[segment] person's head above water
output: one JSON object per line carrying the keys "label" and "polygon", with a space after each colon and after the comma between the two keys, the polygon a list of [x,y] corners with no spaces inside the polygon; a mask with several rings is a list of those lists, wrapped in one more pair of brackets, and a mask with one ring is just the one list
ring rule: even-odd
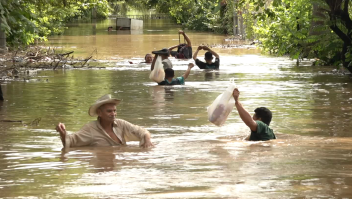
{"label": "person's head above water", "polygon": [[172,78],[174,77],[174,70],[170,68],[168,68],[164,70],[165,72],[165,79]]}
{"label": "person's head above water", "polygon": [[149,54],[149,53],[145,55],[145,63],[152,63],[153,59],[153,58],[152,54]]}
{"label": "person's head above water", "polygon": [[253,120],[260,120],[269,126],[270,123],[272,119],[272,113],[268,108],[264,107],[259,107],[254,110],[255,114],[253,116]]}
{"label": "person's head above water", "polygon": [[211,63],[213,59],[213,54],[212,53],[208,51],[208,52],[205,53],[205,58],[204,58],[206,62],[210,62]]}

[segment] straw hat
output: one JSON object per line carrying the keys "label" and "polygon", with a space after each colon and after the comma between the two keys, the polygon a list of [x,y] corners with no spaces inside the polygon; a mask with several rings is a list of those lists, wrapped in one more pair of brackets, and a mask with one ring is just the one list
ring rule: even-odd
{"label": "straw hat", "polygon": [[119,104],[121,100],[113,98],[112,99],[110,94],[107,94],[103,96],[98,99],[94,104],[90,106],[88,113],[89,115],[93,117],[97,116],[97,114],[96,110],[101,106],[105,104],[113,104],[117,105]]}

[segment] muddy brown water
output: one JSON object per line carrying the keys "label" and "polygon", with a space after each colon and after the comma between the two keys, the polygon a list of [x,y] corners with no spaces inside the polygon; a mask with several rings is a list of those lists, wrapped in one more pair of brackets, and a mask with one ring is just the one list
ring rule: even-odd
{"label": "muddy brown water", "polygon": [[[178,43],[177,27],[166,22],[151,22],[146,24],[143,34],[119,33],[110,34],[105,30],[112,21],[106,21],[95,24],[77,23],[72,25],[65,35],[48,39],[50,44],[74,49],[83,57],[88,55],[96,48],[100,59],[106,59],[110,61],[108,69],[40,71],[37,77],[26,81],[4,82],[2,86],[6,100],[0,105],[0,120],[22,120],[24,124],[0,122],[0,198],[7,198],[352,198],[352,108],[351,79],[347,76],[325,73],[332,69],[311,67],[309,62],[302,62],[298,68],[296,62],[283,57],[271,57],[260,55],[259,50],[237,49],[233,50],[213,48],[220,54],[221,66],[219,71],[204,71],[194,67],[184,86],[160,87],[148,79],[149,69],[148,65],[128,64],[129,59],[139,63],[146,52]],[[53,127],[59,122],[64,122],[68,130],[73,133],[89,121],[94,120],[87,113],[89,106],[99,97],[107,93],[124,100],[118,107],[118,117],[147,128],[151,133],[155,148],[149,149],[140,149],[137,142],[132,142],[126,147],[86,147],[63,150],[57,133]],[[256,107],[265,106],[273,111],[273,120],[271,126],[279,139],[265,142],[250,142],[242,140],[250,132],[234,109],[223,127],[218,127],[208,122],[206,108],[227,86],[230,78],[234,78],[241,93],[240,98],[245,108],[252,113]],[[201,43],[220,43],[225,37],[207,33],[189,32],[194,48]],[[172,59],[177,76],[182,75],[188,62]],[[42,118],[37,126],[30,123],[37,118]]]}

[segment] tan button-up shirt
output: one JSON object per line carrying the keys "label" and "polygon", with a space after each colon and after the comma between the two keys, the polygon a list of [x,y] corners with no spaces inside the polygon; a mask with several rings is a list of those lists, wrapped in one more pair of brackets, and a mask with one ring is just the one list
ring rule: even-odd
{"label": "tan button-up shirt", "polygon": [[65,140],[65,147],[93,146],[109,146],[126,145],[126,141],[139,141],[140,146],[144,144],[145,135],[150,133],[147,130],[136,125],[134,125],[124,120],[120,119],[115,119],[113,126],[113,131],[118,138],[119,138],[122,143],[117,142],[110,137],[105,131],[100,124],[98,120],[90,122],[85,125],[77,132],[73,134],[67,134]]}

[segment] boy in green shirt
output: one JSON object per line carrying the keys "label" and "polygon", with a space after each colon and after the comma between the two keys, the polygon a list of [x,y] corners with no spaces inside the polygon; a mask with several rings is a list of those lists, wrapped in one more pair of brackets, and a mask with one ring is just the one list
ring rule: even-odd
{"label": "boy in green shirt", "polygon": [[184,74],[180,77],[174,78],[174,70],[170,68],[165,69],[165,79],[162,81],[157,84],[159,85],[183,85],[185,84],[185,80],[189,75],[191,70],[194,66],[194,64],[193,63],[189,63],[188,68]]}
{"label": "boy in green shirt", "polygon": [[253,141],[264,141],[272,139],[276,139],[276,137],[271,128],[269,128],[269,124],[270,124],[272,118],[272,114],[270,110],[264,107],[260,107],[255,109],[255,113],[252,117],[247,110],[244,109],[238,98],[240,93],[238,89],[236,87],[233,92],[233,96],[235,100],[235,105],[242,120],[250,129],[251,131],[250,137],[246,139]]}

